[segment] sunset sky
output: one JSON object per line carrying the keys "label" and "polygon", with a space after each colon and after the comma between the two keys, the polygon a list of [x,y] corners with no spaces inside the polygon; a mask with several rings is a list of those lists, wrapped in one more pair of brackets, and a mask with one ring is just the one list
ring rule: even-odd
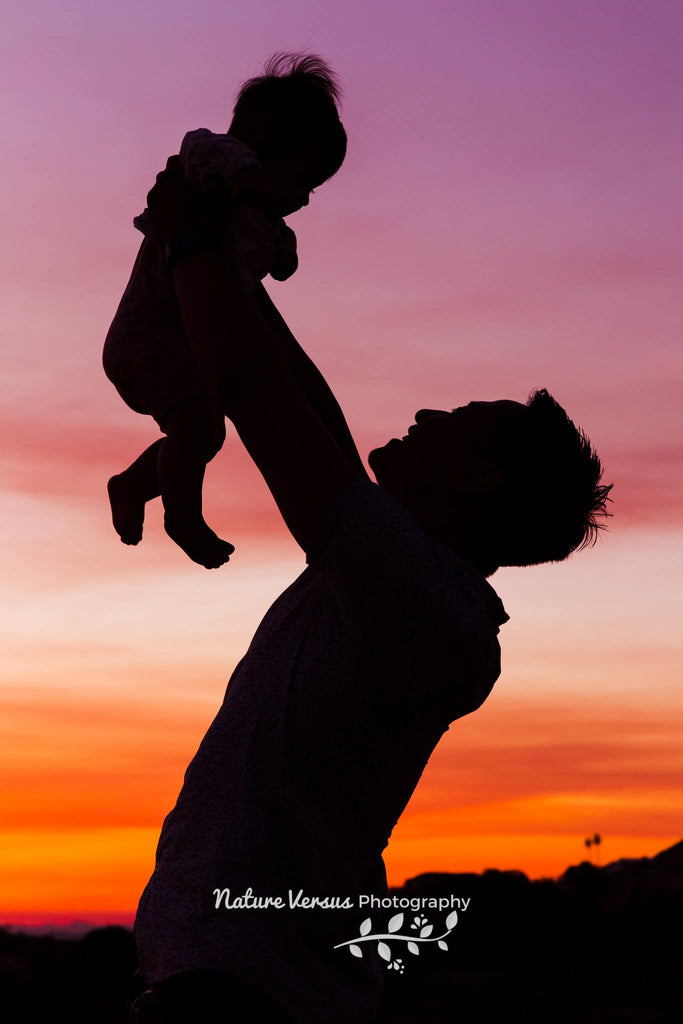
{"label": "sunset sky", "polygon": [[426,870],[521,869],[532,877],[555,876],[585,857],[584,836],[602,833],[601,861],[653,854],[681,838],[683,484],[681,480],[681,86],[682,7],[663,0],[426,0],[422,2],[283,0],[122,0],[115,4],[33,0],[11,4],[4,17],[0,57],[3,76],[2,302],[1,517],[4,540],[1,635],[0,922],[130,921],[150,872],[161,822],[176,800],[185,768],[222,700],[227,680],[268,606],[304,567],[303,555],[284,527],[264,484],[233,434],[207,473],[206,520],[238,549],[227,567],[211,573],[190,562],[162,531],[160,503],[149,505],[143,544],[124,548],[112,530],[104,483],[158,436],[155,423],[127,409],[101,370],[101,348],[142,237],[131,226],[157,173],[189,128],[227,129],[236,90],[274,50],[309,50],[327,57],[342,80],[349,156],[340,172],[290,222],[299,239],[300,269],[288,283],[265,283],[293,331],[329,378],[363,454],[412,424],[415,410],[500,398],[524,401],[532,387],[547,387],[593,440],[614,486],[614,519],[598,546],[561,565],[501,570],[491,580],[512,618],[502,627],[503,673],[482,710],[454,724],[435,753],[384,855],[391,884]]}

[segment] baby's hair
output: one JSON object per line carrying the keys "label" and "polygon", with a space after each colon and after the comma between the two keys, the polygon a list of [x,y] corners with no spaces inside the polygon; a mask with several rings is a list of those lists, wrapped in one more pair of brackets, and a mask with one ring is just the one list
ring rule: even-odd
{"label": "baby's hair", "polygon": [[[243,104],[245,95],[249,99],[255,91],[263,89],[265,82],[269,83],[268,87],[272,88],[272,79],[293,80],[295,85],[310,89],[320,90],[332,100],[336,107],[341,101],[342,91],[337,77],[323,58],[314,54],[276,52],[267,59],[263,66],[263,75],[254,77],[246,81],[241,87],[236,100],[235,111]],[[278,88],[282,88],[283,82],[279,81]]]}
{"label": "baby's hair", "polygon": [[342,94],[338,78],[323,58],[315,54],[276,52],[264,63],[262,75],[248,79],[238,91],[229,133],[247,141],[260,133],[279,153],[286,154],[313,142],[319,151],[325,179],[332,176],[340,167],[346,154],[346,134],[340,120],[338,108]]}

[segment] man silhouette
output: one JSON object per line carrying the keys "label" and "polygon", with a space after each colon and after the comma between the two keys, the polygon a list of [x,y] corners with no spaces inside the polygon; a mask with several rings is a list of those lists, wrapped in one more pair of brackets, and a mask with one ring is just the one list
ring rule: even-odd
{"label": "man silhouette", "polygon": [[[369,463],[377,482],[370,481],[329,387],[296,342],[262,288],[247,295],[208,236],[173,265],[173,282],[190,345],[225,352],[221,386],[225,411],[268,484],[285,522],[306,555],[307,568],[270,608],[230,681],[223,703],[186,772],[181,794],[162,827],[155,869],[141,898],[135,928],[141,975],[152,985],[151,1010],[141,1001],[135,1019],[175,1022],[243,1021],[258,1013],[264,1020],[310,1024],[368,1024],[378,1017],[384,966],[369,943],[359,959],[334,946],[352,937],[361,920],[361,911],[290,908],[291,893],[357,905],[359,895],[387,893],[382,851],[436,744],[452,722],[482,705],[500,672],[499,627],[509,618],[487,579],[500,565],[523,565],[564,558],[595,539],[608,494],[596,453],[547,391],[536,392],[525,405],[512,400],[478,401],[453,410],[420,409],[406,435],[370,452]],[[183,175],[172,157],[148,198],[149,212],[161,237],[199,237]],[[229,889],[230,908],[216,905],[216,893]],[[226,337],[224,310],[229,303],[232,332]]]}

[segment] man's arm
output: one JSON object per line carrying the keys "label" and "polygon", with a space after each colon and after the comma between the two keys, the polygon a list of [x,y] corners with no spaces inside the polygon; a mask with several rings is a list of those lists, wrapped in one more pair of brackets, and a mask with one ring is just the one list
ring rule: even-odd
{"label": "man's arm", "polygon": [[[172,268],[173,284],[185,327],[192,348],[225,349],[226,375],[222,385],[223,407],[265,479],[292,535],[306,551],[359,469],[330,432],[303,393],[283,348],[254,302],[234,276],[229,278],[218,247],[197,249]],[[230,309],[230,329],[226,330],[226,311]]]}
{"label": "man's arm", "polygon": [[342,411],[327,382],[318,368],[297,341],[263,285],[259,284],[251,293],[253,299],[277,339],[282,346],[291,370],[304,396],[344,453],[354,466],[364,474],[366,471]]}
{"label": "man's arm", "polygon": [[[183,161],[183,146],[173,176],[176,188],[164,185],[165,194],[153,204],[158,215],[158,203],[162,202],[161,219],[187,227],[198,214],[207,228],[207,215],[213,223],[227,216],[229,204],[247,202],[266,209],[269,203],[268,187],[258,165],[244,167],[237,175],[229,192],[213,194],[209,204],[205,195],[187,187],[187,163],[192,154],[192,141],[198,147],[215,138],[207,130],[201,129],[184,136],[183,145],[186,150]],[[341,409],[324,377],[296,340],[263,285],[259,283],[250,294],[274,335],[282,346],[291,370],[304,396],[354,466],[363,474],[367,474]],[[219,404],[222,400],[220,385],[230,363],[225,337],[215,332],[197,332],[187,339],[207,388]],[[235,326],[229,303],[231,293],[226,292],[227,303],[224,307],[224,321],[230,328]],[[178,165],[184,166],[182,189]],[[169,168],[162,174],[168,178]],[[175,206],[168,204],[169,197]],[[232,272],[237,276],[236,266]],[[154,191],[159,192],[159,184]]]}

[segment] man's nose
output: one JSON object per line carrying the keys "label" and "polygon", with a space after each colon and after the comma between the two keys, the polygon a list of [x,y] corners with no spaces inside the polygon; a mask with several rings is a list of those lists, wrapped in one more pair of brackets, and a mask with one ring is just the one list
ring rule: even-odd
{"label": "man's nose", "polygon": [[424,419],[432,415],[439,413],[439,410],[427,409],[419,409],[415,414],[415,420],[418,424]]}

